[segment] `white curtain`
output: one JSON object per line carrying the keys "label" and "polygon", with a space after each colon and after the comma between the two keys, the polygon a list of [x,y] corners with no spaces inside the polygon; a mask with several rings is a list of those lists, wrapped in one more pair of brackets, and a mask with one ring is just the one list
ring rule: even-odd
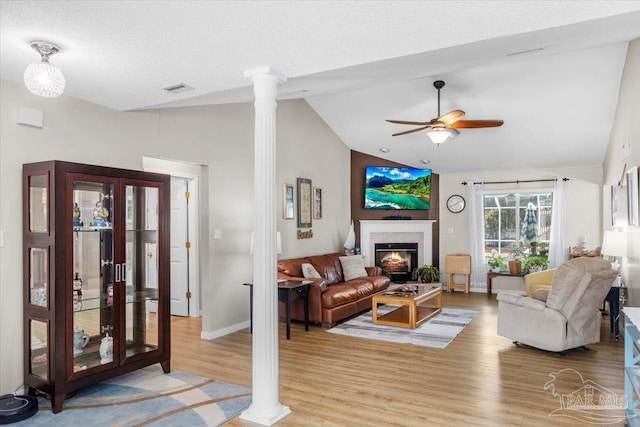
{"label": "white curtain", "polygon": [[471,287],[478,287],[483,286],[486,282],[486,271],[484,255],[484,220],[482,183],[475,183],[470,181],[467,182],[468,214],[469,239],[470,243],[469,253],[471,257],[472,264],[471,279]]}
{"label": "white curtain", "polygon": [[555,183],[553,199],[550,237],[549,252],[549,258],[550,268],[557,267],[566,261],[567,253],[567,249],[565,235],[566,226],[565,203],[565,199],[564,182],[562,178],[558,178]]}

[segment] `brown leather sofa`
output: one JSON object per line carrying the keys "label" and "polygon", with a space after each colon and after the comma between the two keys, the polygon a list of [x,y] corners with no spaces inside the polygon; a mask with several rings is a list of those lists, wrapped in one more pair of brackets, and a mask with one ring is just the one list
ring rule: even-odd
{"label": "brown leather sofa", "polygon": [[[313,282],[309,287],[309,322],[322,323],[322,326],[328,328],[333,326],[339,321],[364,311],[371,309],[371,301],[374,294],[384,291],[390,285],[390,278],[382,275],[381,267],[365,267],[368,276],[350,280],[345,283],[341,263],[339,257],[346,256],[342,253],[326,254],[278,261],[278,277],[282,279],[313,280]],[[291,312],[291,319],[304,321],[304,309],[303,302],[300,298],[292,303]],[[303,263],[310,263],[322,277],[322,279],[304,279],[301,267]],[[284,310],[281,303],[280,308],[280,315],[284,317]]]}

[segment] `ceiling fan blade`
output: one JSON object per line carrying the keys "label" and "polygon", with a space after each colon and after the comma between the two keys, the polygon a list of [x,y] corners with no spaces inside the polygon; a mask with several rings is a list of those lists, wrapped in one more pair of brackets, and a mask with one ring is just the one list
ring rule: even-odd
{"label": "ceiling fan blade", "polygon": [[398,124],[417,125],[421,125],[423,126],[428,124],[428,122],[419,122],[411,121],[393,120],[385,120],[388,122]]}
{"label": "ceiling fan blade", "polygon": [[426,129],[430,127],[430,125],[426,126],[410,130],[397,133],[396,133],[391,136],[398,136],[407,134],[419,131]]}
{"label": "ceiling fan blade", "polygon": [[449,126],[461,119],[465,114],[465,112],[461,110],[454,110],[438,118],[437,120],[442,123],[448,126]]}
{"label": "ceiling fan blade", "polygon": [[479,128],[498,127],[502,126],[504,122],[501,120],[460,120],[449,126],[452,128]]}

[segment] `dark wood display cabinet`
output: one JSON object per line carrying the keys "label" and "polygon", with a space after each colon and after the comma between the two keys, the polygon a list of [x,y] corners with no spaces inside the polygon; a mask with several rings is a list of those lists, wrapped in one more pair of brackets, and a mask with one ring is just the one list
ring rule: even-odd
{"label": "dark wood display cabinet", "polygon": [[100,381],[159,362],[165,373],[170,371],[170,263],[169,230],[170,176],[159,174],[58,161],[49,161],[23,165],[24,353],[24,381],[32,396],[38,390],[50,395],[53,413],[61,412],[65,397],[74,391]]}

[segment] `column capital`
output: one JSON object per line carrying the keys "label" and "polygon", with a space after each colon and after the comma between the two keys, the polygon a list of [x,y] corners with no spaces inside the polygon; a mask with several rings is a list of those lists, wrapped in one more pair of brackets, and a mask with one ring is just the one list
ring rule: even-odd
{"label": "column capital", "polygon": [[264,66],[244,71],[244,76],[253,80],[262,76],[271,76],[275,78],[278,83],[282,83],[286,82],[288,78],[283,74],[274,69],[270,66]]}

